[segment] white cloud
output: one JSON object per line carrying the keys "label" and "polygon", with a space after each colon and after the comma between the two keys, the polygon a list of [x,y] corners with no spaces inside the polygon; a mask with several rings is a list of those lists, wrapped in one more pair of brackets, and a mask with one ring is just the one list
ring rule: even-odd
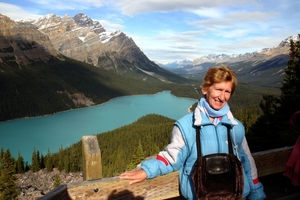
{"label": "white cloud", "polygon": [[203,0],[199,1],[191,0],[161,0],[159,1],[155,0],[124,0],[120,1],[116,1],[116,5],[121,9],[123,14],[132,16],[138,14],[148,12],[158,12],[156,11],[165,12],[177,10],[191,10],[189,11],[205,8],[219,7],[223,6],[227,6],[231,5],[231,6],[248,3],[249,4],[258,4],[253,0],[238,0],[240,1],[232,0]]}
{"label": "white cloud", "polygon": [[115,23],[110,22],[106,20],[97,20],[95,21],[99,21],[100,24],[104,27],[107,32],[113,32],[117,30],[121,30],[125,27],[123,25]]}
{"label": "white cloud", "polygon": [[40,4],[38,5],[44,6],[51,9],[62,10],[85,10],[91,8],[100,7],[104,5],[106,1],[104,0],[63,0],[50,0],[52,1],[46,0],[31,0],[36,4]]}
{"label": "white cloud", "polygon": [[10,4],[0,2],[0,13],[4,15],[5,15],[13,20],[30,19],[37,19],[42,16],[41,15],[30,13],[29,13],[21,8],[17,6]]}

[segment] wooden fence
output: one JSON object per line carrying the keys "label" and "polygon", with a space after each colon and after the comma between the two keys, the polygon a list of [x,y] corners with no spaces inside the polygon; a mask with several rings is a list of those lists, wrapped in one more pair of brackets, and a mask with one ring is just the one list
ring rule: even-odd
{"label": "wooden fence", "polygon": [[[91,200],[130,199],[149,199],[153,200],[157,199],[167,199],[171,200],[179,199],[178,184],[178,172],[174,172],[170,174],[162,176],[149,180],[144,181],[130,186],[127,180],[119,180],[118,177],[110,178],[99,178],[99,173],[102,177],[102,168],[98,166],[101,161],[101,153],[98,144],[96,136],[89,136],[82,139],[83,147],[84,161],[83,174],[85,174],[83,182],[70,185],[62,185],[56,188],[44,196],[41,200],[49,200],[56,199],[67,200],[84,199]],[[275,174],[284,171],[286,163],[293,148],[292,146],[264,151],[258,152],[252,154],[257,167],[259,177]],[[281,199],[300,199],[300,192],[297,196],[290,196]],[[87,170],[95,171],[91,173]],[[98,170],[98,174],[94,172]]]}

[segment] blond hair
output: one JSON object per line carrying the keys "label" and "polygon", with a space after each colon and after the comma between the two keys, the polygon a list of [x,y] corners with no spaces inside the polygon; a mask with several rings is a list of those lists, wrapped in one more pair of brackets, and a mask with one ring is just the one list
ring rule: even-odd
{"label": "blond hair", "polygon": [[200,87],[203,89],[207,89],[214,84],[217,83],[224,82],[222,81],[228,82],[232,82],[232,86],[231,95],[233,95],[237,85],[237,80],[235,72],[225,65],[220,65],[222,66],[217,66],[209,68],[204,78],[203,82]]}

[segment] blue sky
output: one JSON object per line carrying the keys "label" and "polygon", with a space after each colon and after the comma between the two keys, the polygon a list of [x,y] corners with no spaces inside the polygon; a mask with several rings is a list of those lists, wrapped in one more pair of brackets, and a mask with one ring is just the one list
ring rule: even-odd
{"label": "blue sky", "polygon": [[226,54],[230,55],[257,51],[263,48],[276,46],[284,39],[292,35],[296,35],[300,33],[300,26],[299,22],[300,16],[300,0],[294,0],[180,0],[50,0],[0,0],[0,13],[9,17],[13,20],[28,19],[37,19],[52,12],[61,17],[67,14],[72,17],[81,12],[82,12],[94,20],[98,20],[108,32],[120,30],[133,39],[137,45],[141,48],[148,58],[156,62],[165,63],[186,59],[193,60],[209,54]]}

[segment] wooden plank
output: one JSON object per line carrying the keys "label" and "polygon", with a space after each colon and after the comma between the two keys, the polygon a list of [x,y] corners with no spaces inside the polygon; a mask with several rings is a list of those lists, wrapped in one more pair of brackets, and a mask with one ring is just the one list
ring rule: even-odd
{"label": "wooden plank", "polygon": [[[130,185],[128,180],[121,180],[117,177],[104,179],[99,180],[98,182],[94,181],[85,181],[85,184],[71,187],[68,188],[69,196],[74,200],[82,199],[95,200],[120,199],[140,199],[149,200],[147,199],[156,200],[168,199],[170,198],[179,196],[178,176],[178,172],[174,172],[163,176],[159,176],[153,179],[146,180],[140,183]],[[98,188],[97,192],[94,191]]]}
{"label": "wooden plank", "polygon": [[71,200],[71,197],[70,199],[68,191],[67,189],[67,185],[61,185],[55,188],[45,195],[38,200]]}
{"label": "wooden plank", "polygon": [[260,177],[269,175],[281,172],[283,172],[285,168],[285,165],[292,151],[293,147],[294,146],[289,146],[291,147],[286,147],[280,148],[264,151],[253,153],[252,155],[255,161],[258,172],[258,176]]}
{"label": "wooden plank", "polygon": [[[93,200],[112,199],[133,198],[140,198],[152,200],[165,199],[174,200],[179,198],[178,183],[178,172],[175,172],[162,176],[157,177],[153,179],[144,181],[140,183],[129,185],[129,181],[119,180],[117,177],[108,179],[102,179],[98,181],[88,182],[83,183],[83,184],[71,187],[68,190],[71,199],[86,199]],[[257,166],[259,177],[264,176],[284,171],[285,164],[288,159],[293,147],[287,147],[254,153],[252,154]],[[99,188],[97,192],[93,192],[95,188]]]}

